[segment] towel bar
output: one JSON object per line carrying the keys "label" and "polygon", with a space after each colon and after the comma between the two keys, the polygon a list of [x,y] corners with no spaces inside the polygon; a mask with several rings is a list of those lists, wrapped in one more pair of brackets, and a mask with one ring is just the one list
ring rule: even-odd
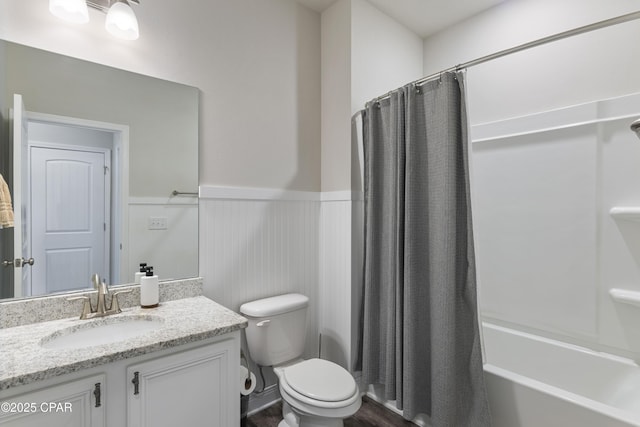
{"label": "towel bar", "polygon": [[197,196],[200,194],[197,192],[182,192],[175,190],[173,190],[171,194],[173,196],[179,196],[183,195],[190,196]]}

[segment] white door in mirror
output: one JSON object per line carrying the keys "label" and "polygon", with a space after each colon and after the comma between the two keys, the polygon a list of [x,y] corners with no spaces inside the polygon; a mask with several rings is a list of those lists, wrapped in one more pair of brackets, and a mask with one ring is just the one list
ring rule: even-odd
{"label": "white door in mirror", "polygon": [[43,260],[33,267],[32,295],[38,295],[87,288],[87,278],[96,272],[101,277],[110,277],[108,254],[110,229],[107,225],[108,199],[107,160],[104,152],[98,152],[88,149],[67,149],[30,146],[31,180],[31,238],[34,258]]}
{"label": "white door in mirror", "polygon": [[[28,172],[26,163],[28,156],[28,124],[23,97],[19,94],[14,94],[12,123],[13,131],[13,194],[14,222],[14,259],[30,258],[31,254],[26,224],[23,224],[23,218],[27,218],[29,213],[25,211],[26,197],[26,187]],[[23,268],[16,271],[14,277],[14,296],[28,295],[31,290],[31,268]],[[15,261],[13,267],[19,267]]]}

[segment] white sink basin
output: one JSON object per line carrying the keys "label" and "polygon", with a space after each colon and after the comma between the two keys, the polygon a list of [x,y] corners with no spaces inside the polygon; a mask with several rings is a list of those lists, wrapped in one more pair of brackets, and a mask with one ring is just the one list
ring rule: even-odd
{"label": "white sink basin", "polygon": [[50,349],[76,349],[114,343],[134,338],[162,327],[163,323],[163,319],[155,316],[115,316],[92,320],[89,320],[84,323],[58,331],[42,339],[40,345],[45,348]]}

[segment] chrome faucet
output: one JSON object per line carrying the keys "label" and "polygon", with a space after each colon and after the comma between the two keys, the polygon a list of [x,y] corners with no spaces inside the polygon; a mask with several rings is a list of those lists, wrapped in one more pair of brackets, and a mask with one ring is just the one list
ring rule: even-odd
{"label": "chrome faucet", "polygon": [[86,295],[75,297],[67,298],[67,301],[82,300],[84,301],[82,311],[80,315],[80,319],[89,319],[98,317],[102,317],[122,312],[119,305],[118,295],[131,292],[132,289],[115,292],[111,297],[110,304],[107,306],[106,300],[109,295],[109,288],[104,280],[101,282],[98,274],[93,274],[91,278],[94,288],[97,292],[97,299],[95,308],[92,304],[90,297]]}

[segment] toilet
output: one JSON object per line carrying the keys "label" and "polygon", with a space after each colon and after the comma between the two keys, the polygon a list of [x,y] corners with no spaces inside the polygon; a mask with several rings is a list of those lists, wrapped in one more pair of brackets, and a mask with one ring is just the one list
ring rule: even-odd
{"label": "toilet", "polygon": [[309,300],[306,296],[299,294],[287,294],[244,303],[239,310],[248,320],[249,324],[245,331],[250,357],[260,366],[272,366],[279,382],[279,389],[283,403],[283,418],[278,427],[343,427],[343,419],[354,415],[361,406],[361,396],[356,383],[350,373],[340,366],[330,361],[314,358],[305,360],[301,358],[303,352],[306,335],[306,316]]}

